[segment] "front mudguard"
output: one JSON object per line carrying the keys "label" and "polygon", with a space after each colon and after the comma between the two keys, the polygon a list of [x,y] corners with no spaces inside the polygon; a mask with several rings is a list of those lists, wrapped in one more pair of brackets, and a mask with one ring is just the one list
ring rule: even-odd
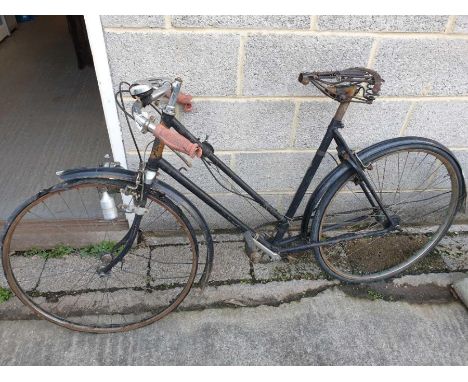
{"label": "front mudguard", "polygon": [[[466,199],[467,195],[466,186],[464,175],[460,164],[452,152],[447,148],[438,142],[430,139],[419,137],[410,136],[391,139],[380,142],[366,148],[357,153],[362,162],[367,165],[379,152],[393,148],[398,147],[410,146],[416,143],[426,145],[429,147],[434,147],[447,153],[452,159],[460,175],[461,182],[460,186],[461,192],[461,196],[457,207],[458,211],[466,212]],[[351,165],[346,162],[339,165],[328,174],[321,182],[312,194],[305,208],[301,224],[301,235],[306,239],[310,230],[310,222],[322,198],[330,186],[339,179],[348,171],[352,171]]]}
{"label": "front mudguard", "polygon": [[[213,240],[208,225],[198,209],[194,206],[192,202],[179,192],[167,184],[156,179],[150,188],[155,192],[166,197],[178,206],[196,222],[198,226],[195,230],[199,229],[203,234],[207,252],[205,266],[199,284],[203,288],[207,285],[212,270],[214,250]],[[94,178],[122,180],[129,182],[135,182],[137,176],[136,172],[119,167],[100,167],[96,168],[80,168],[67,170],[57,173],[61,180],[66,181],[71,181],[81,179],[96,179]]]}

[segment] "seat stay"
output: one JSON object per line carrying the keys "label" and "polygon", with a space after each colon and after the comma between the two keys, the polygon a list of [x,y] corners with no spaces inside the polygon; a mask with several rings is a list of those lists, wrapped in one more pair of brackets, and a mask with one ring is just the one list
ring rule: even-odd
{"label": "seat stay", "polygon": [[359,184],[369,202],[373,208],[379,208],[384,214],[390,226],[394,228],[398,228],[398,221],[390,215],[364,171],[364,165],[355,152],[351,150],[338,130],[334,130],[334,139],[337,144],[338,150],[338,154],[342,159],[349,163],[354,170],[359,180]]}

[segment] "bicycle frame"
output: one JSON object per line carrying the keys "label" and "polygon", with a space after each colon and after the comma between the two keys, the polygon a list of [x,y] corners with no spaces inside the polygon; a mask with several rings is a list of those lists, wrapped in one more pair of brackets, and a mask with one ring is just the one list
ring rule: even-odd
{"label": "bicycle frame", "polygon": [[366,237],[383,235],[399,226],[387,212],[372,185],[367,178],[363,170],[363,165],[357,156],[348,146],[339,131],[343,126],[342,119],[349,105],[349,101],[340,104],[336,113],[329,125],[320,145],[313,158],[311,164],[307,170],[285,214],[283,215],[247,184],[219,158],[215,155],[213,147],[208,142],[201,142],[195,137],[173,115],[162,114],[162,120],[166,126],[171,127],[192,142],[200,145],[203,150],[203,157],[208,159],[243,190],[259,205],[272,215],[276,220],[276,233],[271,241],[257,234],[257,232],[236,216],[184,175],[167,161],[162,156],[163,143],[156,139],[153,145],[151,154],[146,164],[146,169],[153,171],[160,170],[164,172],[200,199],[228,221],[243,232],[248,232],[259,242],[271,250],[281,254],[300,252],[318,246],[330,244],[340,241],[356,239],[356,234],[349,237],[335,238],[332,242],[322,241],[285,248],[281,246],[292,242],[291,238],[283,239],[301,203],[331,143],[336,142],[340,160],[349,162],[359,177],[361,187],[373,208],[380,208],[383,212],[387,219],[387,225],[384,229],[360,235]]}

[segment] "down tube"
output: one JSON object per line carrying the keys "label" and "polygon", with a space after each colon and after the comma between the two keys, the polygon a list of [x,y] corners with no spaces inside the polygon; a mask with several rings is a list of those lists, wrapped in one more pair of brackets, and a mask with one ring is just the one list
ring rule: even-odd
{"label": "down tube", "polygon": [[255,231],[239,219],[217,201],[205,192],[189,179],[182,174],[168,162],[164,159],[160,159],[158,162],[158,167],[195,195],[212,208],[229,222],[243,231],[241,232],[248,232],[255,233]]}
{"label": "down tube", "polygon": [[215,155],[212,146],[206,147],[204,142],[199,141],[186,129],[180,121],[173,117],[169,121],[165,121],[177,131],[193,143],[197,143],[203,147],[203,156],[207,158],[217,167],[253,198],[255,202],[259,204],[263,208],[279,221],[286,223],[286,221],[283,215],[271,205],[260,195],[247,184],[222,161]]}

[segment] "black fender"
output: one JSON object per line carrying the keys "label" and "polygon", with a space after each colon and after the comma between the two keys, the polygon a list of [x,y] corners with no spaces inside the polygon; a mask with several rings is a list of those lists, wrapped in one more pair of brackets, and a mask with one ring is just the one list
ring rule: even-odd
{"label": "black fender", "polygon": [[[206,245],[207,251],[205,266],[199,283],[203,289],[207,284],[212,270],[214,253],[214,247],[211,233],[207,223],[203,216],[190,200],[165,182],[156,179],[151,186],[151,189],[169,199],[184,210],[184,213],[189,214],[192,219],[198,224],[198,229],[202,231]],[[79,168],[62,171],[57,173],[61,180],[69,182],[80,179],[100,178],[121,180],[130,182],[134,182],[137,176],[137,172],[125,169],[121,167],[99,167],[97,168]]]}
{"label": "black fender", "polygon": [[127,181],[135,181],[137,176],[137,172],[129,170],[119,166],[115,167],[108,167],[86,168],[80,168],[70,169],[62,171],[57,172],[57,176],[63,181],[71,181],[84,178],[98,178],[115,179]]}
{"label": "black fender", "polygon": [[[371,159],[381,151],[402,146],[416,144],[423,144],[437,148],[443,151],[450,156],[460,172],[461,176],[461,196],[458,205],[458,211],[466,211],[466,199],[467,195],[465,179],[462,168],[458,160],[450,150],[438,142],[430,139],[413,136],[395,138],[383,141],[370,146],[362,150],[357,153],[362,162],[367,165]],[[311,195],[305,209],[301,223],[301,234],[304,238],[308,238],[309,226],[310,222],[323,196],[330,186],[348,171],[352,169],[350,163],[344,162],[339,165],[335,168],[324,178]]]}

